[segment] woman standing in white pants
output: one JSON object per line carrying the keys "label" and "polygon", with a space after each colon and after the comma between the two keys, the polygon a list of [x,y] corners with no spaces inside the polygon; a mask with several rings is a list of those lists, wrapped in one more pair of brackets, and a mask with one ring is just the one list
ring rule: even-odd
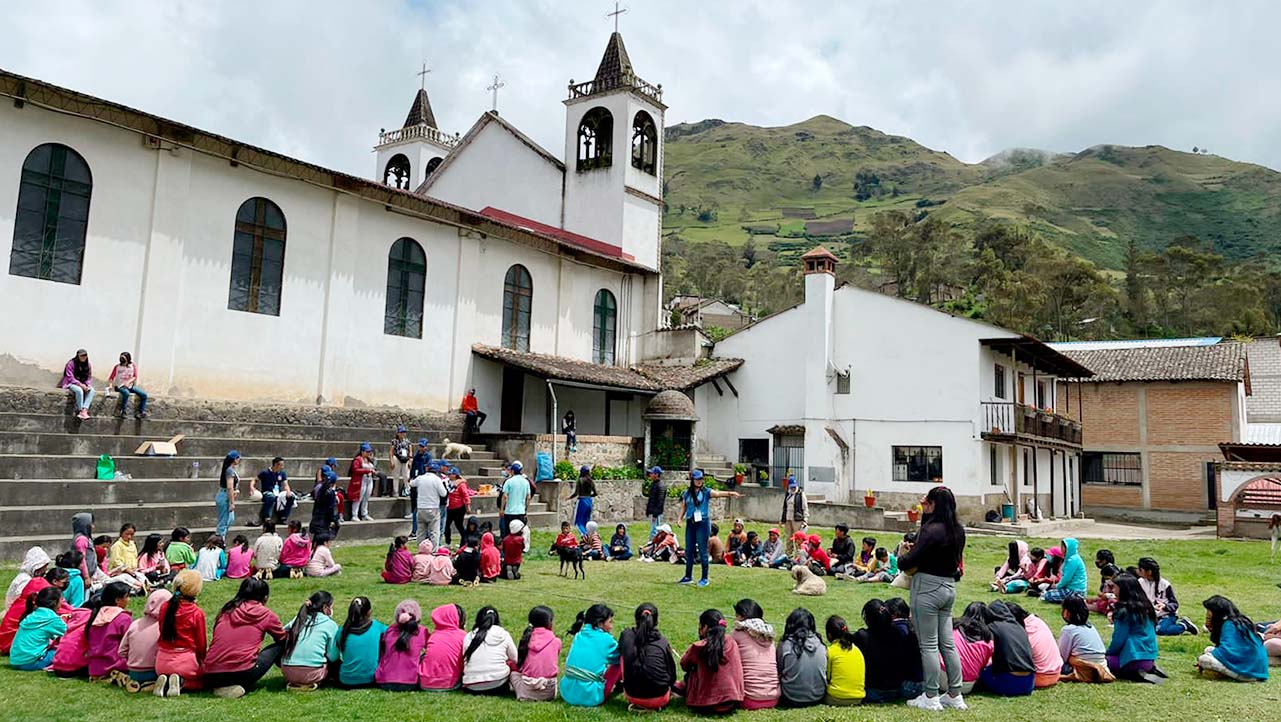
{"label": "woman standing in white pants", "polygon": [[[955,585],[961,576],[961,566],[966,540],[964,529],[957,519],[955,498],[949,489],[937,485],[922,500],[922,525],[916,543],[899,560],[900,571],[913,572],[910,589],[910,604],[922,657],[925,691],[918,697],[908,701],[909,706],[924,710],[967,709],[961,693],[962,679],[961,661],[954,644],[952,618],[952,610],[956,595]],[[942,694],[944,670],[940,668],[940,652],[946,673],[946,694]]]}

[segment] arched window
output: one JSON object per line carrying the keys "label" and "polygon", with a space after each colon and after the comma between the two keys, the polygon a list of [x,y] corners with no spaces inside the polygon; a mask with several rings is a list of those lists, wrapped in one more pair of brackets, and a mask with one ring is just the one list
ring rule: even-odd
{"label": "arched window", "polygon": [[404,154],[396,154],[389,160],[385,170],[384,183],[389,186],[400,189],[409,189],[411,173],[411,168],[409,160]]}
{"label": "arched window", "polygon": [[394,242],[389,250],[384,329],[385,334],[421,339],[425,288],[426,260],[422,246],[412,238],[404,237]]}
{"label": "arched window", "polygon": [[286,223],[282,212],[278,206],[266,198],[256,197],[245,200],[236,214],[228,309],[279,316],[280,312],[286,233]]}
{"label": "arched window", "polygon": [[648,174],[656,175],[657,163],[657,135],[656,126],[651,116],[646,111],[638,111],[634,119],[631,146],[631,162],[632,166]]}
{"label": "arched window", "polygon": [[612,166],[612,146],[613,118],[609,111],[602,107],[595,107],[587,112],[580,123],[578,131],[577,170],[583,171]]}
{"label": "arched window", "polygon": [[432,174],[440,165],[443,161],[443,158],[439,157],[434,157],[426,163],[425,169],[424,178]]}
{"label": "arched window", "polygon": [[9,271],[13,275],[79,285],[82,273],[92,181],[90,170],[83,157],[69,147],[59,144],[43,144],[34,148],[26,157],[21,172]]}
{"label": "arched window", "polygon": [[519,264],[511,267],[506,274],[504,286],[503,307],[502,345],[506,348],[529,352],[532,294],[532,279],[527,269]]}
{"label": "arched window", "polygon": [[602,289],[596,294],[594,306],[593,343],[593,361],[599,364],[614,365],[615,356],[617,315],[617,305],[614,295],[606,289]]}

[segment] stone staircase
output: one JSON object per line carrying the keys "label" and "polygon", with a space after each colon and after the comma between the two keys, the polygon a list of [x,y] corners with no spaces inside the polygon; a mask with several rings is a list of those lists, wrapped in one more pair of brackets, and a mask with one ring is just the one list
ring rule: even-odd
{"label": "stone staircase", "polygon": [[[317,469],[326,458],[334,455],[343,471],[363,440],[376,445],[379,471],[388,470],[387,445],[393,433],[385,410],[371,411],[363,423],[359,411],[344,409],[330,417],[307,408],[306,418],[283,424],[264,420],[272,415],[229,404],[218,419],[184,418],[182,405],[161,406],[156,418],[141,421],[99,415],[84,421],[39,404],[28,410],[14,409],[12,404],[0,411],[0,562],[18,561],[29,546],[40,544],[52,555],[63,551],[70,543],[70,519],[75,512],[92,511],[98,533],[114,536],[124,522],[136,524],[141,536],[154,531],[167,535],[176,525],[190,528],[198,545],[213,530],[217,518],[213,499],[222,457],[233,448],[241,453],[242,488],[277,455],[286,458],[286,470],[298,495],[309,493]],[[374,497],[370,503],[371,522],[344,523],[338,540],[384,541],[410,530],[408,498]],[[474,445],[471,459],[452,461],[473,486],[501,484],[502,460],[484,446]],[[454,419],[431,422],[406,412],[412,440],[425,436],[434,442],[462,435]],[[146,440],[162,440],[184,433],[177,457],[139,457],[133,453]],[[257,504],[242,496],[230,536],[244,532],[251,540],[256,537]],[[530,502],[530,521],[535,528],[551,528],[557,516],[535,497]],[[112,456],[123,479],[96,481],[97,457],[105,453]],[[483,520],[497,521],[496,493],[473,499],[473,511]],[[310,519],[311,501],[298,503],[291,518]],[[435,443],[430,449],[437,457],[444,448]]]}
{"label": "stone staircase", "polygon": [[695,468],[703,469],[704,473],[712,476],[721,481],[733,480],[734,472],[734,463],[730,461],[725,456],[703,452],[698,452],[695,457]]}

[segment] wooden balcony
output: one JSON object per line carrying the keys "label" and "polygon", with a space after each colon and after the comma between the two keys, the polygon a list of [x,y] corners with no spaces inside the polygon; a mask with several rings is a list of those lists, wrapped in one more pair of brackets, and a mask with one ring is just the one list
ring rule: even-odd
{"label": "wooden balcony", "polygon": [[1080,450],[1082,443],[1082,425],[1072,419],[1022,404],[1011,402],[981,402],[982,438],[1000,441],[1015,441],[1068,447]]}

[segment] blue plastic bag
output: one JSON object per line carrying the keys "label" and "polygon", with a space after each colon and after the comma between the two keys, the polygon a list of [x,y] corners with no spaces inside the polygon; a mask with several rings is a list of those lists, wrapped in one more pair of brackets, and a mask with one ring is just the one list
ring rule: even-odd
{"label": "blue plastic bag", "polygon": [[541,451],[536,453],[536,473],[535,482],[551,480],[554,478],[552,457],[550,452]]}

